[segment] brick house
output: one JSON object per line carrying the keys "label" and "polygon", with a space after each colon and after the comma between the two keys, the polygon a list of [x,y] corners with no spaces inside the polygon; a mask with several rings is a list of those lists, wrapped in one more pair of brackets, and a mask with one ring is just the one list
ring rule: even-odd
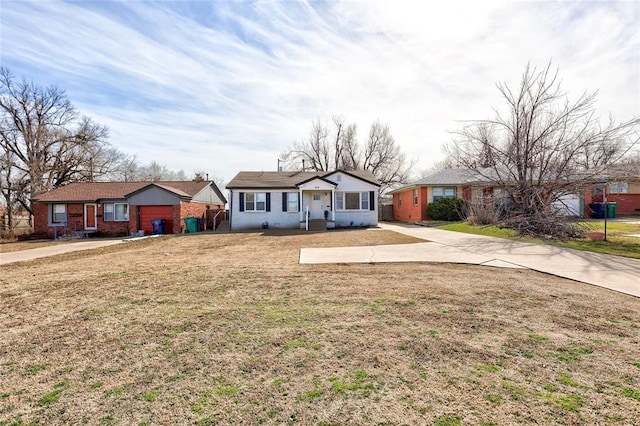
{"label": "brick house", "polygon": [[461,198],[469,202],[473,197],[493,195],[493,188],[486,187],[486,183],[470,170],[457,168],[443,170],[413,183],[390,192],[393,197],[393,218],[398,221],[413,222],[427,220],[427,205],[442,198]]}
{"label": "brick house", "polygon": [[55,229],[58,235],[64,230],[69,233],[94,233],[101,236],[124,236],[134,232],[143,231],[147,234],[153,233],[151,219],[165,219],[164,233],[180,233],[184,228],[184,218],[191,217],[206,218],[209,210],[225,210],[226,199],[214,183],[205,181],[175,181],[171,182],[78,182],[63,186],[39,195],[32,200],[34,219],[34,235],[53,237]]}
{"label": "brick house", "polygon": [[[460,198],[468,202],[475,202],[491,200],[495,202],[504,196],[508,188],[493,187],[490,180],[468,169],[460,168],[453,168],[443,170],[413,183],[390,192],[393,197],[393,220],[409,222],[428,220],[427,213],[427,205],[441,198]],[[590,217],[592,213],[589,204],[603,202],[603,183],[583,183],[575,194],[565,194],[552,203],[553,207],[566,216]],[[611,178],[606,181],[607,202],[617,204],[616,215],[635,215],[640,214],[640,178],[628,178],[623,180]]]}
{"label": "brick house", "polygon": [[588,217],[590,213],[589,208],[589,203],[599,203],[604,201],[604,192],[606,187],[606,201],[610,203],[616,203],[616,215],[640,215],[640,178],[630,178],[624,179],[619,178],[607,182],[606,186],[601,184],[597,185],[590,185],[585,191],[584,196],[585,216]]}

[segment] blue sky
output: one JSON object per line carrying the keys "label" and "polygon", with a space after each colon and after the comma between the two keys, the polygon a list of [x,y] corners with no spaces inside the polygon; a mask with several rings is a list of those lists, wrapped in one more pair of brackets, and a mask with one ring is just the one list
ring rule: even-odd
{"label": "blue sky", "polygon": [[146,163],[153,160],[189,174],[198,169],[230,180],[239,170],[275,170],[279,154],[295,141],[306,137],[314,119],[328,120],[336,114],[358,125],[358,137],[364,140],[374,119],[387,124],[405,153],[419,160],[416,172],[443,158],[442,147],[462,120],[484,119],[503,107],[494,84],[500,80],[516,86],[527,62],[543,67],[551,59],[559,69],[565,91],[574,99],[587,90],[599,90],[598,112],[606,119],[611,113],[619,122],[640,114],[640,1],[599,2],[571,1],[496,2],[348,1],[103,1],[3,0],[0,4],[0,59],[15,75],[64,88],[79,111],[110,127],[110,143]]}

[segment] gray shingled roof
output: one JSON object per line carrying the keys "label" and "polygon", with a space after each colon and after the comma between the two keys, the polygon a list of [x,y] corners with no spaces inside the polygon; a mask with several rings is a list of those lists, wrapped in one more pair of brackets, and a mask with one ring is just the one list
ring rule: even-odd
{"label": "gray shingled roof", "polygon": [[192,197],[213,182],[202,181],[198,182],[192,181],[173,181],[151,182],[147,181],[145,182],[78,182],[69,184],[44,193],[34,197],[34,201],[41,202],[93,202],[98,200],[119,199],[125,199],[127,195],[137,191],[150,185],[156,185],[164,189],[175,193],[180,196]]}
{"label": "gray shingled roof", "polygon": [[416,182],[415,185],[459,185],[485,181],[487,181],[487,179],[483,177],[476,172],[472,170],[464,168],[452,168],[450,169],[446,169],[426,177]]}
{"label": "gray shingled roof", "polygon": [[379,182],[371,172],[367,171],[338,171],[329,172],[323,171],[313,171],[309,172],[295,171],[285,171],[281,172],[265,171],[240,171],[225,187],[229,189],[295,189],[299,183],[305,182],[316,177],[321,178],[340,172],[379,186]]}

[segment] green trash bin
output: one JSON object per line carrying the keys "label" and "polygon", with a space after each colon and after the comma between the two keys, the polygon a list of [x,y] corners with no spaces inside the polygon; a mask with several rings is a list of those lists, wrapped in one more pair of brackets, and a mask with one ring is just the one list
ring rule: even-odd
{"label": "green trash bin", "polygon": [[197,218],[195,217],[186,217],[188,218],[184,218],[187,233],[193,233],[197,232]]}
{"label": "green trash bin", "polygon": [[614,203],[608,203],[607,206],[607,218],[615,218],[616,216],[616,211],[617,203],[613,202]]}

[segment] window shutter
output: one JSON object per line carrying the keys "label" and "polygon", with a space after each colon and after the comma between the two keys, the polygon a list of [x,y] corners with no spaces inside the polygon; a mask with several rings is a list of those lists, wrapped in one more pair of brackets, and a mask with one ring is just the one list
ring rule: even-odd
{"label": "window shutter", "polygon": [[374,191],[370,191],[369,194],[369,206],[371,211],[375,210],[375,193]]}
{"label": "window shutter", "polygon": [[301,210],[301,201],[300,192],[298,192],[298,212],[302,211]]}
{"label": "window shutter", "polygon": [[245,208],[245,193],[241,192],[239,194],[239,210],[240,212],[244,212]]}
{"label": "window shutter", "polygon": [[287,212],[287,192],[283,192],[282,195],[282,210],[283,212]]}
{"label": "window shutter", "polygon": [[268,192],[266,194],[266,212],[270,212],[271,202],[271,194],[272,193]]}

